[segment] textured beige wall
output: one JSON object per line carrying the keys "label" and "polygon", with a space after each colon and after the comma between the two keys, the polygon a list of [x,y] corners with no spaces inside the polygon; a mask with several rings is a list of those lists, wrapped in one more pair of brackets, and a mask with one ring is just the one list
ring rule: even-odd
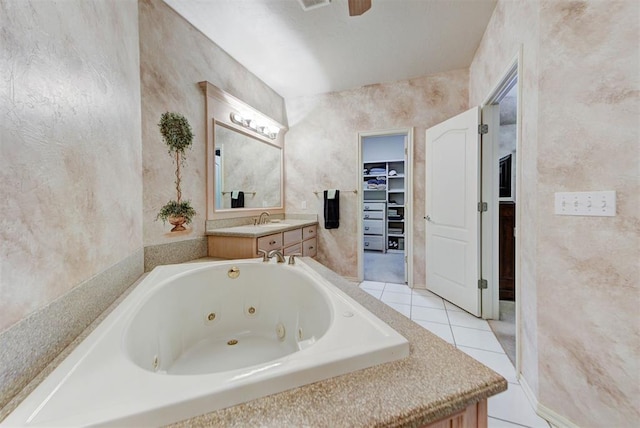
{"label": "textured beige wall", "polygon": [[[205,151],[206,139],[205,116],[205,98],[197,83],[205,80],[240,99],[278,122],[286,124],[286,117],[282,98],[160,0],[140,0],[139,5],[140,52],[140,69],[142,97],[143,180],[144,184],[144,245],[151,245],[204,237],[206,215],[206,174]],[[157,125],[161,115],[164,111],[174,111],[182,114],[190,121],[194,134],[194,142],[187,154],[186,166],[182,171],[182,195],[184,200],[190,200],[198,214],[186,231],[170,233],[171,226],[155,220],[157,213],[166,202],[176,198],[174,179],[175,166],[168,154]]]}
{"label": "textured beige wall", "polygon": [[137,9],[136,0],[114,2],[30,1],[0,1],[0,67],[2,74],[0,89],[0,193],[3,204],[3,218],[0,230],[1,253],[0,266],[0,332],[83,282],[131,255],[142,247],[142,193],[140,127],[140,100]]}
{"label": "textured beige wall", "polygon": [[[341,189],[340,204],[340,227],[336,229],[319,228],[318,260],[339,274],[349,277],[357,277],[357,245],[360,238],[357,234],[357,221],[360,196],[346,191],[356,189],[361,178],[361,168],[358,164],[358,132],[414,127],[414,273],[414,281],[417,287],[425,287],[424,248],[425,129],[465,110],[468,99],[468,70],[457,70],[405,81],[372,85],[352,90],[287,100],[287,112],[291,126],[286,136],[285,175],[286,211],[318,214],[319,218],[323,222],[323,201],[320,195],[316,196],[313,191],[334,188]],[[304,200],[307,204],[307,211],[300,209]]]}
{"label": "textured beige wall", "polygon": [[[477,104],[487,95],[512,57],[523,43],[522,144],[522,186],[518,193],[523,215],[518,229],[522,247],[522,277],[520,298],[523,320],[522,374],[542,405],[580,426],[634,426],[640,418],[640,368],[638,364],[640,349],[638,306],[640,302],[640,170],[639,93],[640,59],[638,48],[640,5],[637,1],[566,1],[522,2],[500,1],[470,70],[470,103]],[[553,212],[554,191],[617,190],[617,216],[612,218],[556,216]]]}

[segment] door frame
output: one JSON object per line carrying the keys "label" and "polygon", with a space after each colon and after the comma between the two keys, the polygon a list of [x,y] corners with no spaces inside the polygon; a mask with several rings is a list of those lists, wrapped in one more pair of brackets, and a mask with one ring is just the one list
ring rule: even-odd
{"label": "door frame", "polygon": [[[522,174],[522,75],[522,45],[518,51],[481,105],[483,123],[489,125],[489,132],[486,136],[489,144],[485,145],[483,135],[482,160],[482,199],[489,204],[489,211],[485,221],[481,224],[482,244],[482,272],[489,285],[487,289],[482,290],[482,317],[486,319],[499,319],[499,286],[498,275],[499,257],[498,253],[499,241],[498,235],[499,213],[498,180],[499,171],[498,154],[499,132],[492,132],[499,124],[499,111],[495,106],[514,85],[513,80],[517,79],[516,85],[517,91],[516,157],[515,212],[516,223],[515,264],[516,268],[515,283],[516,296],[521,296],[521,242],[519,230],[521,222],[521,206],[520,202]],[[520,373],[521,361],[521,299],[516,297],[515,307],[516,323],[516,373]]]}
{"label": "door frame", "polygon": [[357,157],[358,186],[357,187],[359,196],[357,230],[357,275],[358,282],[364,281],[364,243],[362,238],[363,234],[363,216],[364,210],[362,201],[363,201],[364,190],[362,177],[363,159],[363,141],[364,137],[405,134],[406,136],[405,171],[405,275],[407,281],[407,285],[412,289],[414,280],[413,269],[413,205],[414,201],[413,186],[413,177],[414,127],[398,128],[364,132],[358,132]]}

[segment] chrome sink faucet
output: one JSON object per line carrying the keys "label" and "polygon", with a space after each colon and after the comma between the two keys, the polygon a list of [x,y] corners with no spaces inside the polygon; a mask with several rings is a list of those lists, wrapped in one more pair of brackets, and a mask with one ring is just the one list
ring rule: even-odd
{"label": "chrome sink faucet", "polygon": [[267,223],[267,219],[270,215],[270,213],[266,211],[265,211],[261,213],[258,219],[258,225],[263,224]]}

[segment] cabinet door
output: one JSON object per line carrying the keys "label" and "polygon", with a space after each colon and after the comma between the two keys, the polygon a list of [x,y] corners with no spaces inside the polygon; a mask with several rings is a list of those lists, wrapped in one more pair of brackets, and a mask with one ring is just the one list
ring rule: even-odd
{"label": "cabinet door", "polygon": [[364,210],[367,211],[383,211],[385,208],[385,203],[375,202],[365,202],[363,206]]}
{"label": "cabinet door", "polygon": [[383,250],[383,240],[382,236],[373,236],[365,235],[364,238],[364,249],[367,250]]}
{"label": "cabinet door", "polygon": [[303,256],[314,257],[316,256],[317,252],[317,240],[316,238],[312,238],[307,240],[303,241],[302,246],[303,246],[302,251]]}
{"label": "cabinet door", "polygon": [[317,234],[317,227],[318,226],[314,225],[312,226],[308,226],[304,228],[303,229],[302,236],[302,240],[306,240],[316,236]]}
{"label": "cabinet door", "polygon": [[383,235],[384,231],[384,222],[380,220],[363,220],[363,231],[365,235]]}
{"label": "cabinet door", "polygon": [[302,244],[303,243],[299,242],[298,243],[284,248],[283,253],[286,256],[293,254],[294,254],[298,255],[303,254],[303,249]]}
{"label": "cabinet door", "polygon": [[281,249],[283,245],[283,240],[282,233],[273,234],[265,236],[258,238],[258,246],[257,244],[258,249],[269,251],[276,249]]}
{"label": "cabinet door", "polygon": [[302,241],[302,237],[303,233],[302,234],[302,229],[293,229],[295,230],[291,230],[283,232],[283,245],[286,246]]}
{"label": "cabinet door", "polygon": [[364,219],[380,219],[380,220],[384,218],[384,212],[382,211],[365,211],[363,214]]}

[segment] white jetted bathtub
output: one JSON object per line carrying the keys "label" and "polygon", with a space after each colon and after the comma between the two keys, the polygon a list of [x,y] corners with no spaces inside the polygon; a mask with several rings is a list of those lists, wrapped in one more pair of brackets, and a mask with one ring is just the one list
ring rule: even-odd
{"label": "white jetted bathtub", "polygon": [[399,359],[409,355],[408,341],[300,260],[293,265],[251,259],[242,260],[162,266],[153,270],[132,292],[2,423],[9,426],[72,426],[103,425],[156,426],[173,422],[356,370]]}

